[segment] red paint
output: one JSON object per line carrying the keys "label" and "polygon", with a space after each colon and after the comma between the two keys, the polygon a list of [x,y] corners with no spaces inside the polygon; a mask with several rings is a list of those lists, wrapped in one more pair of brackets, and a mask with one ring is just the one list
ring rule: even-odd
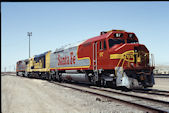
{"label": "red paint", "polygon": [[[109,69],[107,70],[115,69],[115,68],[118,64],[120,60],[118,59],[110,59],[110,54],[121,54],[125,52],[130,50],[134,50],[134,47],[139,47],[139,50],[143,51],[147,53],[149,53],[149,52],[145,46],[141,44],[135,43],[137,44],[131,43],[127,43],[127,40],[131,38],[128,37],[128,33],[132,34],[135,36],[131,39],[137,41],[138,41],[138,39],[135,35],[134,33],[122,31],[114,31],[107,33],[103,35],[94,37],[87,40],[80,45],[79,46],[78,53],[78,57],[81,58],[85,57],[89,57],[91,61],[91,64],[89,68],[87,69],[92,70],[93,70],[93,45],[96,41],[97,43],[97,58],[98,66],[97,64],[98,69],[105,69],[103,70]],[[113,35],[116,33],[123,33],[123,37],[118,38],[121,39],[125,40],[125,44],[119,44],[115,45],[111,48],[109,48],[108,39],[112,38],[113,39],[118,39]],[[106,50],[99,50],[99,42],[102,41],[103,43],[104,39],[106,42]],[[130,69],[132,68],[128,66],[128,62],[126,61],[124,61],[123,68],[126,69]],[[99,53],[102,52],[103,52],[103,57],[99,57]],[[149,68],[148,66],[146,67],[144,66],[140,63],[139,66],[143,66],[142,68]],[[139,68],[136,64],[134,68]],[[122,60],[120,64],[121,66],[123,60]],[[84,68],[83,68],[84,70],[86,69]]]}

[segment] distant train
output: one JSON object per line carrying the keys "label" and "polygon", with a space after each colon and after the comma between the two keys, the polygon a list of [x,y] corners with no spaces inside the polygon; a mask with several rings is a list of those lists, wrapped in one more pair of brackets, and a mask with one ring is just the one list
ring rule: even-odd
{"label": "distant train", "polygon": [[33,77],[50,80],[61,81],[73,81],[78,82],[91,83],[100,86],[121,87],[125,87],[129,89],[137,88],[141,88],[152,87],[154,84],[154,79],[153,72],[154,66],[150,64],[150,57],[148,49],[143,44],[139,44],[138,39],[135,34],[131,32],[127,32],[123,30],[113,30],[105,32],[106,31],[100,32],[100,36],[97,36],[76,44],[68,45],[53,52],[49,51],[25,60],[21,60],[17,62],[16,67],[16,73],[18,76]]}

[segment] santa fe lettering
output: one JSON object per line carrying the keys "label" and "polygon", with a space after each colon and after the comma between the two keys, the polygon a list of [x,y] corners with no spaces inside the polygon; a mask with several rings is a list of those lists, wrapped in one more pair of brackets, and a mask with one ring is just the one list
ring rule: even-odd
{"label": "santa fe lettering", "polygon": [[75,64],[75,59],[76,59],[74,55],[73,56],[73,52],[70,52],[70,56],[66,56],[66,55],[63,57],[60,56],[60,54],[58,54],[58,65],[64,65]]}

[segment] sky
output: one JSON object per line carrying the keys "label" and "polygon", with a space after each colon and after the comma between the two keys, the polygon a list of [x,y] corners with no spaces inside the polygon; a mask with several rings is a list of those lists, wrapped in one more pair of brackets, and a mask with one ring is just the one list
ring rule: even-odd
{"label": "sky", "polygon": [[81,41],[100,35],[100,31],[108,31],[114,29],[124,30],[130,32],[134,32],[138,38],[140,44],[144,44],[148,49],[150,53],[154,54],[155,64],[158,65],[169,65],[169,2],[165,1],[161,2],[160,1],[156,2],[115,2],[110,2],[1,2],[1,71],[14,71],[17,61],[29,58],[29,37],[27,36],[27,32],[32,32],[32,36],[30,37],[31,53],[31,57],[40,54],[49,50],[54,52],[56,48],[59,48],[65,45]]}

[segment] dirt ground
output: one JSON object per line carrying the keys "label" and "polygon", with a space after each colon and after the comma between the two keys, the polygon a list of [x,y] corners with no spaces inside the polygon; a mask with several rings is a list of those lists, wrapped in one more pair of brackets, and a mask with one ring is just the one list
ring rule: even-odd
{"label": "dirt ground", "polygon": [[169,91],[169,78],[155,78],[155,84],[152,89],[166,90]]}
{"label": "dirt ground", "polygon": [[[111,102],[99,97],[73,90],[68,88],[64,88],[55,84],[49,83],[48,81],[35,79],[30,79],[21,77],[13,76],[6,76],[8,75],[2,76],[1,74],[1,103],[2,113],[121,113],[125,112],[130,113],[142,113],[142,111],[136,109],[131,107],[127,107],[127,106],[120,103],[115,102]],[[160,79],[156,79],[156,85],[158,82],[163,85],[157,85],[153,88],[157,88],[168,89],[165,85],[169,83],[169,79],[164,79],[165,82],[160,82]],[[97,101],[96,97],[101,99],[101,101]]]}

